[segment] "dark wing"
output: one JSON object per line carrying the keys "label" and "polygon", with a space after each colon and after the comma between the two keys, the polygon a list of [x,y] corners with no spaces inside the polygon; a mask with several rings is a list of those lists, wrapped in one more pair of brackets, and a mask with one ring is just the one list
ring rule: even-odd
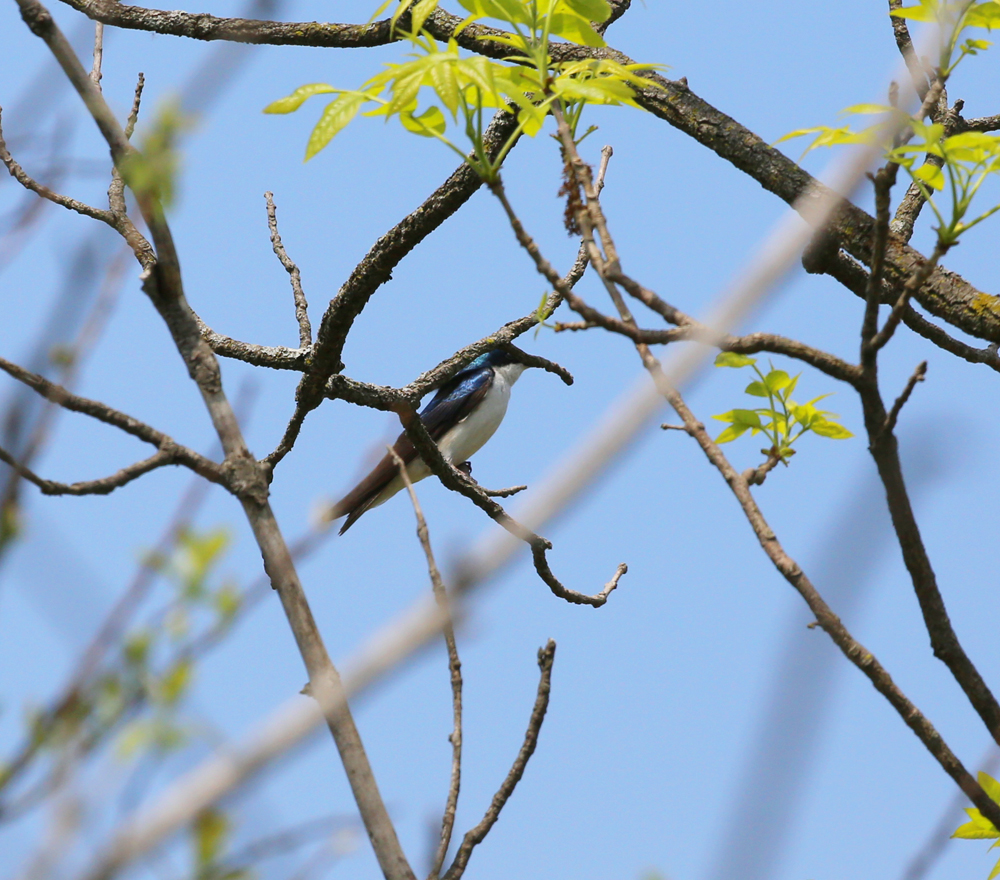
{"label": "dark wing", "polygon": [[[418,415],[435,443],[452,427],[471,413],[487,394],[494,381],[494,370],[487,369],[460,373],[442,387]],[[338,534],[343,534],[369,509],[379,495],[398,473],[398,466],[390,455],[386,454],[370,473],[353,489],[330,509],[326,517],[331,521],[346,515],[346,519]],[[393,445],[394,451],[407,465],[417,457],[416,449],[403,431]]]}

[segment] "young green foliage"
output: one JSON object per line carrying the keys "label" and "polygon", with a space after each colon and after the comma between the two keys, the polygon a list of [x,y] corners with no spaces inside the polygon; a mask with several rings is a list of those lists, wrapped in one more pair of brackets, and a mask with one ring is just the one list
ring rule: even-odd
{"label": "young green foliage", "polygon": [[[973,839],[996,839],[989,849],[1000,846],[1000,832],[977,808],[966,808],[965,811],[969,817],[970,821],[962,825],[952,834],[952,838]],[[978,772],[978,783],[992,800],[1000,805],[1000,783],[984,772]],[[992,880],[1000,874],[1000,861],[998,861],[989,875],[988,880]]]}
{"label": "young green foliage", "polygon": [[[552,36],[585,46],[600,47],[606,45],[592,24],[605,22],[612,12],[607,0],[458,0],[469,13],[456,30],[455,34],[479,19],[493,19],[510,28],[502,33],[479,37],[509,47],[511,55],[501,61],[461,53],[454,35],[442,46],[422,26],[436,7],[436,0],[402,0],[391,20],[396,33],[415,49],[405,63],[391,63],[356,90],[346,90],[323,84],[310,84],[267,106],[264,112],[281,114],[296,111],[314,94],[334,94],[338,96],[325,108],[306,145],[306,161],[320,151],[368,104],[377,105],[364,115],[397,117],[405,129],[417,135],[436,138],[462,157],[488,182],[495,181],[504,158],[520,135],[537,136],[554,103],[560,103],[575,134],[582,107],[588,104],[635,104],[635,90],[655,85],[639,73],[653,69],[654,65],[622,65],[608,58],[554,63],[548,51]],[[517,115],[517,128],[492,158],[484,144],[484,108],[508,108]],[[472,149],[472,158],[454,142],[450,127],[463,133]],[[410,11],[409,32],[399,26],[402,14]],[[430,103],[420,108],[421,95],[430,94]]]}
{"label": "young green foliage", "polygon": [[[941,243],[950,247],[961,235],[999,210],[1000,202],[968,219],[972,202],[987,178],[1000,172],[1000,135],[971,131],[945,137],[943,125],[918,122],[892,107],[874,104],[864,104],[846,108],[845,114],[884,114],[884,118],[901,115],[914,134],[908,142],[895,147],[885,144],[885,158],[903,168],[920,189],[938,222],[936,229]],[[811,134],[816,134],[806,152],[818,147],[877,141],[884,138],[885,128],[881,121],[854,132],[849,126],[834,128],[823,126],[791,132],[780,140]],[[941,167],[933,163],[918,161],[921,156],[935,156],[941,160]],[[943,207],[934,194],[944,192],[948,195]]]}
{"label": "young green foliage", "polygon": [[[963,132],[945,138],[944,126],[914,119],[896,107],[877,104],[859,104],[844,109],[844,115],[880,115],[876,123],[855,130],[850,126],[820,126],[795,130],[780,138],[778,143],[793,138],[812,135],[813,139],[805,152],[816,148],[859,143],[882,143],[885,159],[902,167],[918,187],[935,215],[939,242],[947,248],[955,244],[961,235],[1000,209],[999,202],[968,219],[972,202],[986,179],[1000,171],[1000,136],[976,132]],[[966,29],[975,27],[989,30],[1000,25],[1000,0],[973,2],[966,0],[920,0],[919,5],[893,10],[890,14],[895,17],[939,24],[942,36],[937,76],[944,82],[964,58],[989,48],[991,41],[962,37]],[[942,166],[930,161],[917,162],[920,156],[938,158]],[[892,134],[901,130],[907,137],[893,141]],[[946,205],[934,193],[946,193]]]}
{"label": "young green foliage", "polygon": [[731,442],[750,430],[752,436],[762,432],[770,442],[770,449],[761,450],[765,455],[774,457],[786,464],[795,451],[791,446],[807,432],[834,439],[846,439],[852,437],[852,433],[837,422],[835,414],[817,408],[815,404],[830,394],[822,395],[800,405],[791,398],[801,374],[791,377],[785,371],[771,368],[766,375],[756,366],[758,359],[731,352],[722,352],[715,359],[715,366],[735,368],[751,367],[758,379],[747,385],[745,392],[754,397],[767,399],[768,405],[753,409],[735,409],[712,417],[729,425],[716,439],[717,444]]}

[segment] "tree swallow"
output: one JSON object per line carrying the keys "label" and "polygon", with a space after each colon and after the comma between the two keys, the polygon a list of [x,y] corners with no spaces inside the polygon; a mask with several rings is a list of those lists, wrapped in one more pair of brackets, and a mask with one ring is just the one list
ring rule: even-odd
{"label": "tree swallow", "polygon": [[[505,416],[512,386],[526,367],[503,350],[493,350],[477,358],[439,389],[418,416],[448,462],[460,467],[492,437]],[[396,462],[387,453],[370,473],[353,489],[326,512],[324,518],[329,521],[347,517],[338,534],[343,534],[367,511],[385,502],[404,487]],[[392,447],[406,465],[410,480],[414,483],[430,475],[431,471],[421,458],[404,431]]]}

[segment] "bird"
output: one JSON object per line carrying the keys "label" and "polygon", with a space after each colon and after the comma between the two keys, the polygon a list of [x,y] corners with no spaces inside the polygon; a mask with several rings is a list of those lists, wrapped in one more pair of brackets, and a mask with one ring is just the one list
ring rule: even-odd
{"label": "bird", "polygon": [[[511,388],[526,368],[506,350],[494,349],[478,357],[442,386],[419,414],[419,418],[447,461],[471,473],[469,459],[493,436],[506,414]],[[405,486],[394,457],[387,453],[355,487],[325,512],[323,518],[330,522],[347,516],[338,533],[342,536],[364,513],[388,500]],[[431,475],[431,470],[418,454],[412,442],[404,432],[396,439],[393,449],[405,464],[411,483]]]}

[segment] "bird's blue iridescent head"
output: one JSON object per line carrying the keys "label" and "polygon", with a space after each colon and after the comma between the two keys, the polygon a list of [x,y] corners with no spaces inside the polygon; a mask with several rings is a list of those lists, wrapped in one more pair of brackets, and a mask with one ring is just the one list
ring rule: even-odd
{"label": "bird's blue iridescent head", "polygon": [[494,349],[478,357],[464,368],[463,372],[481,369],[488,367],[498,367],[518,362],[510,353],[502,349]]}

